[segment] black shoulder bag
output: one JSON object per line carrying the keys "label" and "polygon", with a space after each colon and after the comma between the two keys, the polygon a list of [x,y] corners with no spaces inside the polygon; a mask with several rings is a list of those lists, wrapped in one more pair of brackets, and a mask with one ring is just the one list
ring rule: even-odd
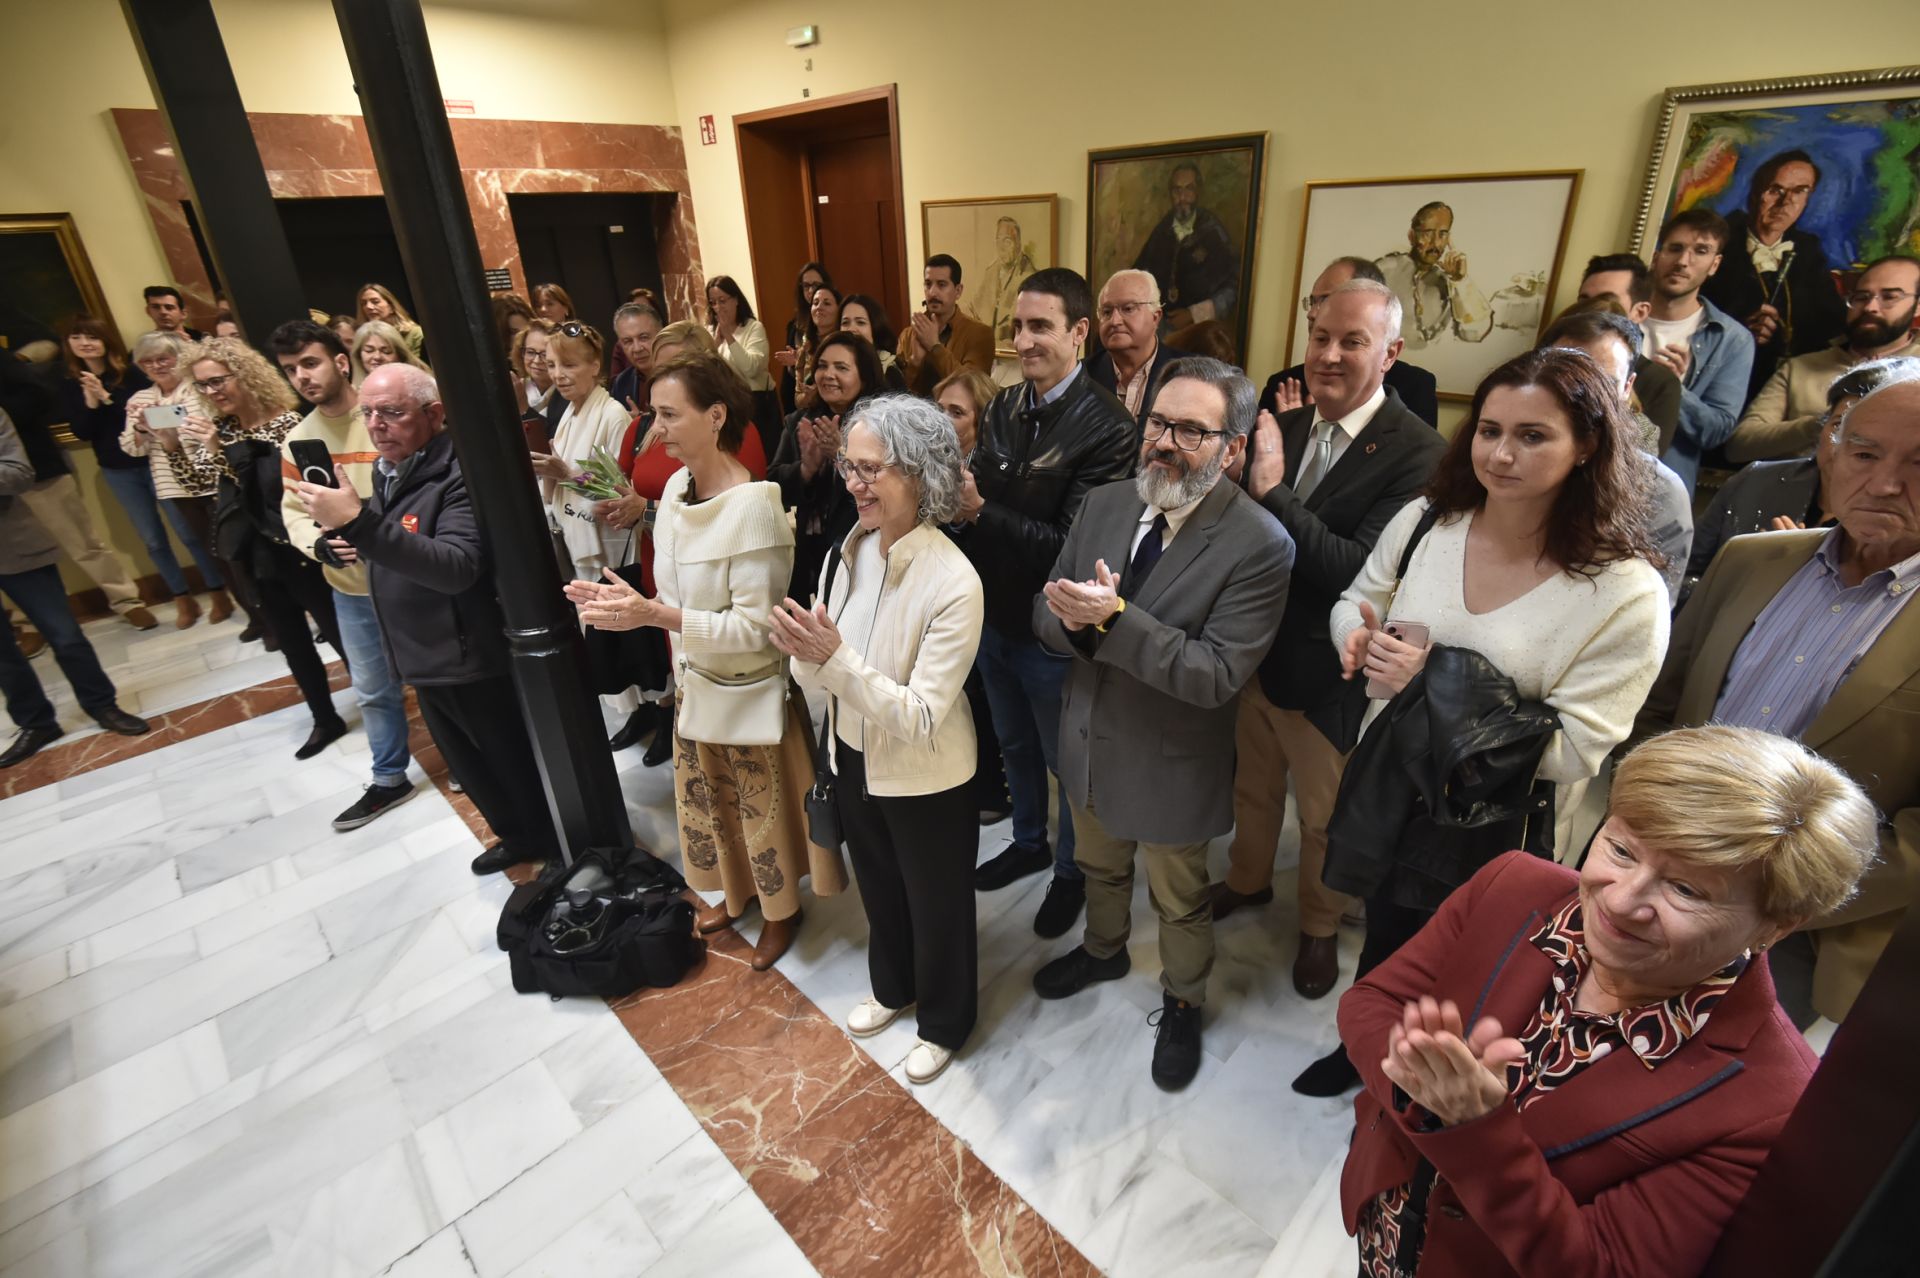
{"label": "black shoulder bag", "polygon": [[[828,709],[814,743],[815,778],[805,800],[809,842],[824,849],[839,849],[843,843],[843,833],[834,795],[835,779],[831,766],[829,734],[833,731],[833,701],[829,696]],[[840,546],[834,545],[828,547],[827,565],[821,593],[821,601],[830,601],[833,581],[841,560]]]}

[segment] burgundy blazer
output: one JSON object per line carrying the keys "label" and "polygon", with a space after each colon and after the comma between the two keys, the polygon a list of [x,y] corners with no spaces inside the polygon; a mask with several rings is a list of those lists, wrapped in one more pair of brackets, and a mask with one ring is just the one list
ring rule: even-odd
{"label": "burgundy blazer", "polygon": [[1508,1274],[1560,1278],[1699,1274],[1810,1077],[1817,1059],[1779,1007],[1764,956],[1756,956],[1691,1040],[1651,1071],[1629,1051],[1617,1050],[1521,1112],[1509,1103],[1471,1122],[1425,1134],[1391,1105],[1394,1088],[1380,1069],[1390,1026],[1400,1020],[1405,1002],[1424,994],[1456,1000],[1470,1026],[1482,1016],[1495,1016],[1510,1035],[1522,1033],[1550,985],[1553,963],[1528,939],[1577,891],[1577,874],[1562,866],[1513,851],[1491,862],[1451,896],[1419,935],[1345,994],[1337,1010],[1341,1037],[1365,1082],[1355,1107],[1357,1126],[1340,1185],[1344,1223],[1351,1234],[1361,1208],[1379,1193],[1407,1182],[1424,1156],[1442,1176],[1431,1195],[1420,1278],[1476,1278]]}

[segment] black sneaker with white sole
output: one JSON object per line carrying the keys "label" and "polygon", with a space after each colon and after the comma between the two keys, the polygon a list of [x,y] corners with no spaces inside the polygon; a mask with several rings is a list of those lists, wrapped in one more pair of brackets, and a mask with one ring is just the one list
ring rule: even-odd
{"label": "black sneaker with white sole", "polygon": [[356,802],[333,819],[332,826],[337,831],[350,831],[370,823],[387,811],[415,796],[416,788],[412,782],[405,781],[393,786],[370,785]]}

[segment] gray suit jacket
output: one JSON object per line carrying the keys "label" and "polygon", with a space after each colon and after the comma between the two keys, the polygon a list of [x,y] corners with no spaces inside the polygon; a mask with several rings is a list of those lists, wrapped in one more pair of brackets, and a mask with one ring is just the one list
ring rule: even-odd
{"label": "gray suit jacket", "polygon": [[7,414],[0,409],[0,575],[24,573],[56,562],[59,553],[56,542],[17,496],[28,491],[36,481],[35,472],[28,460],[23,444]]}
{"label": "gray suit jacket", "polygon": [[[1117,837],[1152,843],[1199,843],[1231,828],[1236,701],[1272,642],[1285,608],[1294,549],[1290,535],[1237,486],[1224,480],[1215,485],[1170,543],[1136,595],[1121,589],[1127,605],[1103,635],[1091,628],[1071,633],[1050,611],[1043,596],[1034,597],[1034,633],[1047,649],[1074,659],[1063,692],[1058,770],[1075,805],[1090,806]],[[1101,558],[1116,572],[1124,572],[1144,506],[1131,480],[1104,485],[1089,493],[1049,578],[1091,579]]]}

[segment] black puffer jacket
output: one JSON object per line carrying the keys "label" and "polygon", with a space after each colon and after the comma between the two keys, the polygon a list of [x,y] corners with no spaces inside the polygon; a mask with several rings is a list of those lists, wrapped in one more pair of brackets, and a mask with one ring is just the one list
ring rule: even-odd
{"label": "black puffer jacket", "polygon": [[1024,383],[1002,390],[985,410],[970,465],[985,503],[977,521],[963,533],[960,542],[983,582],[986,621],[1008,637],[1030,638],[1033,600],[1047,578],[1088,491],[1134,473],[1138,427],[1122,402],[1081,368],[1061,397],[1037,410],[1028,409],[1029,387]]}
{"label": "black puffer jacket", "polygon": [[379,622],[383,644],[396,677],[407,683],[425,686],[463,684],[508,673],[505,625],[488,559],[449,434],[443,431],[428,443],[388,497],[385,478],[376,476],[373,499],[340,531],[368,565],[369,588]]}
{"label": "black puffer jacket", "polygon": [[1560,722],[1549,705],[1521,699],[1511,679],[1473,650],[1434,645],[1423,668],[1374,720],[1346,764],[1331,821],[1323,881],[1335,891],[1368,897],[1383,895],[1398,905],[1432,910],[1494,856],[1518,848],[1550,856],[1554,834],[1553,785],[1534,781],[1539,759]]}

